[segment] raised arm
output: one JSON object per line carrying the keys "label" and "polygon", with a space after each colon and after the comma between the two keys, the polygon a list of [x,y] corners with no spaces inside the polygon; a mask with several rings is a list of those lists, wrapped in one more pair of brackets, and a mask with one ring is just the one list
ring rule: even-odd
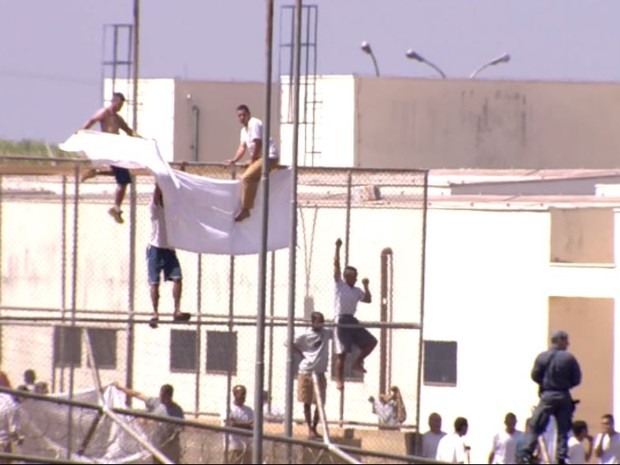
{"label": "raised arm", "polygon": [[335,244],[334,267],[334,279],[336,282],[341,280],[341,275],[340,254],[340,250],[342,246],[342,241],[339,237],[336,242]]}
{"label": "raised arm", "polygon": [[116,382],[112,385],[121,391],[126,395],[130,397],[138,398],[140,400],[145,402],[148,398],[147,396],[137,391],[124,387],[117,382]]}
{"label": "raised arm", "polygon": [[367,303],[371,303],[372,301],[372,297],[369,288],[369,281],[367,277],[362,280],[362,284],[364,288],[364,294],[361,300],[361,302]]}

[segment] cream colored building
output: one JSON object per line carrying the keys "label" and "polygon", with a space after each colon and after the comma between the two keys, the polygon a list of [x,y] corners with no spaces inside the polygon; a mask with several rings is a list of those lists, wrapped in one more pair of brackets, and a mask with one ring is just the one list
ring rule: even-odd
{"label": "cream colored building", "polygon": [[[571,334],[571,349],[582,363],[584,382],[574,395],[582,400],[576,416],[587,420],[594,431],[601,413],[620,414],[620,347],[615,343],[620,327],[615,302],[620,296],[618,258],[620,197],[615,186],[620,180],[620,172],[497,172],[491,177],[468,171],[434,171],[428,214],[424,333],[426,351],[422,366],[421,429],[432,410],[442,414],[447,431],[456,416],[466,416],[470,422],[469,438],[475,461],[483,461],[507,411],[516,413],[522,426],[536,400],[536,387],[528,377],[535,355],[546,348],[550,330],[561,327]],[[95,334],[98,358],[110,362],[100,370],[102,382],[123,381],[127,370],[126,320],[129,258],[128,229],[106,220],[104,199],[114,186],[105,183],[85,184],[78,217],[77,286],[73,297],[70,266],[61,274],[63,260],[73,262],[71,246],[63,254],[61,184],[38,181],[17,186],[5,179],[2,209],[2,316],[24,317],[24,308],[37,307],[28,320],[4,326],[2,333],[2,366],[16,383],[25,368],[35,368],[43,380],[55,379],[56,389],[68,390],[70,369],[53,369],[55,344],[51,324],[31,318],[58,317],[64,309],[69,322],[74,298],[78,326],[112,330],[116,336]],[[197,254],[179,252],[185,276],[183,308],[195,314],[200,305],[203,326],[197,334],[194,327],[164,325],[156,331],[146,326],[150,305],[142,254],[148,232],[147,202],[150,185],[141,186],[137,228],[136,277],[136,311],[141,322],[135,327],[134,386],[153,394],[164,381],[176,386],[178,402],[188,411],[218,413],[226,399],[228,376],[217,369],[231,351],[220,352],[208,339],[230,348],[227,342],[205,331],[227,332],[230,290],[230,257],[201,256],[199,284]],[[421,228],[421,211],[411,204],[406,208],[381,209],[358,202],[351,215],[350,262],[370,279],[375,303],[359,307],[362,321],[380,320],[381,255],[387,246],[393,251],[393,321],[419,323]],[[332,303],[331,261],[334,238],[342,235],[346,220],[343,209],[307,207],[300,209],[297,303],[298,317],[313,308],[330,315]],[[408,423],[414,423],[418,358],[418,330],[393,330],[387,369],[388,384],[400,385],[409,414]],[[347,384],[344,417],[347,421],[374,422],[366,398],[377,393],[384,359],[377,352],[368,359],[366,380]],[[255,315],[257,256],[235,258],[234,314],[251,319]],[[285,329],[280,327],[268,336],[267,377],[271,384],[274,405],[284,408]],[[237,335],[236,368],[229,382],[246,384],[253,395],[255,334],[253,326],[232,325]],[[275,316],[286,316],[288,292],[288,251],[279,251],[274,256],[273,297],[268,300]],[[74,379],[76,391],[94,386],[83,337],[78,349],[65,337],[74,357],[82,349]],[[326,407],[330,419],[338,419],[339,396],[331,383]],[[161,314],[169,316],[172,306],[169,285],[162,285]],[[73,217],[72,208],[66,210],[67,242],[71,245]],[[569,186],[579,186],[577,195],[556,195]],[[37,187],[39,194],[23,195],[23,189]],[[196,360],[183,358],[195,348]],[[200,370],[178,368],[197,364]],[[45,218],[45,233],[41,233],[41,218]],[[303,416],[298,403],[294,415]]]}
{"label": "cream colored building", "polygon": [[[617,128],[620,124],[620,85],[615,83],[413,79],[326,75],[301,81],[300,166],[417,169],[611,169],[616,167],[620,144]],[[234,110],[239,103],[248,103],[255,116],[264,119],[265,87],[263,83],[189,81],[174,79],[144,79],[139,81],[139,133],[156,138],[167,159],[219,162],[230,158],[238,141],[239,127]],[[285,75],[273,88],[272,134],[281,151],[283,164],[290,164],[292,147],[292,94],[288,79]],[[130,82],[118,80],[115,88],[131,96]],[[107,80],[104,94],[109,98],[112,82]],[[125,110],[129,122],[132,110],[130,103]]]}

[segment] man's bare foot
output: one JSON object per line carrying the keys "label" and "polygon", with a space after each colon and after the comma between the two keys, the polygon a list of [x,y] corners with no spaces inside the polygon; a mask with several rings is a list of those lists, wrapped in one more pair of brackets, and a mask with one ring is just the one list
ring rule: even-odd
{"label": "man's bare foot", "polygon": [[84,182],[88,180],[97,176],[97,172],[96,169],[92,168],[91,168],[83,174],[81,178],[81,182]]}
{"label": "man's bare foot", "polygon": [[239,212],[235,218],[235,222],[240,222],[250,217],[250,212],[249,210],[244,208]]}
{"label": "man's bare foot", "polygon": [[363,373],[366,373],[366,371],[364,367],[363,361],[361,361],[353,364],[351,367],[352,370],[355,371]]}
{"label": "man's bare foot", "polygon": [[344,382],[339,380],[337,380],[336,383],[336,388],[341,391],[344,389]]}
{"label": "man's bare foot", "polygon": [[313,429],[309,429],[308,439],[320,439],[321,437],[318,432],[314,427]]}

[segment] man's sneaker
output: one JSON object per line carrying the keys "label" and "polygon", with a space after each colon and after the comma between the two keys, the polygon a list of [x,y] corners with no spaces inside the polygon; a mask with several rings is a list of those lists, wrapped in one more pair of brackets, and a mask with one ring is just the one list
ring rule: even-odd
{"label": "man's sneaker", "polygon": [[113,217],[116,222],[120,224],[124,223],[124,221],[122,217],[122,211],[114,207],[113,207],[108,210],[109,214]]}
{"label": "man's sneaker", "polygon": [[92,168],[90,169],[82,175],[81,180],[81,182],[84,182],[88,180],[97,176],[97,172],[96,169]]}

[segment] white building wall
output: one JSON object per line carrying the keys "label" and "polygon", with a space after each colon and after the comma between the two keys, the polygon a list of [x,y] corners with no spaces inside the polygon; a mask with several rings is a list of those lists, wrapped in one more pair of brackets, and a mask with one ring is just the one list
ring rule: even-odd
{"label": "white building wall", "polygon": [[[138,83],[138,133],[143,137],[157,139],[159,149],[166,160],[170,161],[174,160],[174,138],[175,100],[175,79],[140,79]],[[133,124],[133,102],[130,98],[133,94],[133,80],[116,79],[115,91],[123,93],[129,100],[120,112],[122,116],[132,128]],[[111,99],[112,91],[112,79],[106,79],[104,83],[104,105],[108,105]]]}
{"label": "white building wall", "polygon": [[[510,410],[518,415],[520,429],[536,401],[536,386],[528,378],[534,357],[548,346],[548,299],[549,295],[618,297],[619,271],[614,267],[574,267],[550,265],[550,216],[548,211],[504,211],[430,208],[428,216],[425,339],[458,342],[458,382],[456,387],[423,386],[421,402],[422,430],[431,411],[437,411],[444,417],[444,429],[450,431],[457,415],[469,418],[473,460],[480,462],[488,455],[492,435],[501,428],[504,414]],[[351,216],[351,263],[369,278],[375,299],[372,305],[360,305],[360,320],[379,319],[379,257],[384,247],[394,249],[395,321],[418,322],[419,274],[416,262],[419,252],[421,214],[410,211],[355,208]],[[125,250],[127,228],[116,225],[106,217],[106,204],[93,203],[80,206],[80,229],[78,307],[93,311],[113,307],[126,316],[128,256]],[[3,206],[3,242],[12,245],[2,257],[3,305],[59,306],[57,269],[31,257],[58,256],[57,245],[45,235],[26,232],[37,228],[33,209],[5,200]],[[333,296],[332,260],[334,240],[344,234],[344,210],[304,208],[304,227],[300,221],[297,279],[298,316],[302,315],[304,296],[313,297],[313,308],[331,317]],[[153,331],[145,325],[136,328],[135,388],[155,394],[165,381],[176,385],[178,402],[189,411],[193,411],[195,374],[169,373],[169,324]],[[52,343],[22,335],[17,340],[5,332],[3,342],[4,368],[15,381],[30,366],[47,375],[44,367],[51,365]],[[415,389],[418,353],[417,331],[398,330],[394,339],[392,382],[402,388],[411,423],[415,418]],[[202,311],[211,315],[227,316],[229,291],[228,275],[229,257],[203,256]],[[375,421],[366,398],[378,392],[379,352],[368,358],[366,383],[347,384],[345,416],[346,420]],[[256,256],[235,258],[235,311],[237,315],[256,315]],[[145,319],[150,311],[145,262],[141,259],[149,231],[145,197],[138,213],[136,277],[136,309]],[[226,375],[204,375],[205,340],[201,347],[200,411],[218,412],[226,399]],[[255,340],[253,327],[234,327],[239,333],[238,371],[231,383],[245,383],[253,396]],[[288,292],[288,252],[280,251],[275,254],[276,264],[273,311],[278,316],[286,316]],[[195,254],[179,252],[184,274],[183,310],[196,314],[198,292]],[[284,407],[284,329],[277,329],[274,340],[274,405]],[[169,317],[172,307],[170,284],[163,283],[160,305],[163,319]],[[339,398],[333,384],[329,383],[327,411],[330,418],[338,418]],[[104,372],[104,382],[123,379],[124,345],[119,342],[119,370]],[[25,289],[14,270],[28,270],[37,277]],[[91,384],[84,364],[78,383],[80,388]],[[619,369],[614,370],[615,386],[619,385]],[[619,414],[619,402],[615,397],[614,411]],[[296,403],[296,416],[302,417],[300,406]],[[225,326],[212,326],[207,329],[224,330]],[[616,308],[616,330],[620,324]],[[181,324],[173,329],[190,329]],[[303,285],[308,274],[308,289]]]}
{"label": "white building wall", "polygon": [[[299,166],[344,167],[354,166],[355,122],[353,117],[355,105],[355,78],[351,76],[319,76],[314,80],[303,81],[300,90],[301,111],[300,118],[301,123],[307,120],[307,124],[300,124],[299,135]],[[281,92],[281,159],[283,164],[291,165],[292,155],[292,118],[293,112],[291,90],[287,77],[283,77]],[[304,114],[303,109],[304,101],[307,101],[308,111]],[[314,153],[312,153],[312,134],[314,130]],[[315,111],[312,115],[313,102]]]}

